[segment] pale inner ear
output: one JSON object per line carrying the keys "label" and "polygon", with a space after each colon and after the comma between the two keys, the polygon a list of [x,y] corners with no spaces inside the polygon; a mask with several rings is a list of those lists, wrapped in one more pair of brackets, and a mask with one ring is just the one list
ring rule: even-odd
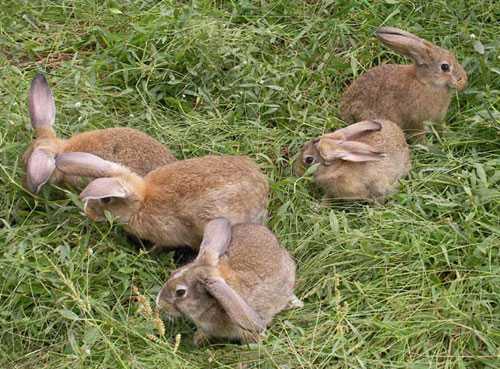
{"label": "pale inner ear", "polygon": [[370,132],[380,131],[382,129],[382,125],[379,121],[373,120],[365,120],[367,121],[362,121],[337,130],[331,133],[325,134],[320,138],[329,138],[339,140],[351,140],[358,137]]}
{"label": "pale inner ear", "polygon": [[327,138],[319,140],[318,147],[320,154],[327,165],[333,161],[338,159],[346,161],[357,162],[377,161],[386,157],[385,153],[368,144],[355,141],[346,141],[334,140]]}
{"label": "pale inner ear", "polygon": [[80,196],[84,201],[94,199],[101,199],[110,197],[127,198],[131,196],[132,194],[120,181],[118,178],[109,178],[100,178],[96,179],[88,184],[86,188],[81,192]]}
{"label": "pale inner ear", "polygon": [[431,43],[412,34],[392,27],[381,27],[376,33],[378,38],[385,44],[394,50],[413,59],[418,65],[428,63],[429,49],[433,47]]}
{"label": "pale inner ear", "polygon": [[416,40],[423,41],[421,38],[407,31],[402,30],[396,27],[384,26],[385,27],[381,27],[376,30],[376,35],[381,39],[392,36],[396,36],[403,37]]}
{"label": "pale inner ear", "polygon": [[43,128],[47,128],[52,126],[55,120],[56,109],[54,99],[51,91],[45,78],[42,74],[38,74],[32,81],[29,93],[29,108],[32,126],[36,129]]}
{"label": "pale inner ear", "polygon": [[46,150],[40,149],[35,149],[31,154],[28,160],[26,168],[27,172],[27,185],[29,190],[34,193],[38,193],[41,188],[50,178],[55,169],[55,164],[54,155]]}
{"label": "pale inner ear", "polygon": [[205,226],[203,237],[200,247],[200,250],[196,260],[202,263],[215,266],[218,262],[220,257],[226,252],[231,240],[231,223],[225,218],[218,218],[208,222]]}
{"label": "pale inner ear", "polygon": [[57,155],[56,160],[56,165],[58,169],[64,173],[73,175],[95,177],[113,176],[128,173],[128,169],[116,163],[105,160],[95,155],[84,152],[68,152]]}

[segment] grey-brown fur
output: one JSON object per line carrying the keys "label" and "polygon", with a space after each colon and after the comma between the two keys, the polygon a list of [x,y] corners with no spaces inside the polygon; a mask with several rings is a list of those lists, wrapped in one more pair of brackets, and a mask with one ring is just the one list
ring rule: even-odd
{"label": "grey-brown fur", "polygon": [[[231,242],[214,263],[200,256],[193,262],[175,271],[159,293],[157,300],[159,306],[167,311],[171,316],[185,315],[194,321],[198,328],[195,338],[195,344],[202,344],[213,338],[238,340],[242,342],[254,342],[260,339],[263,332],[277,313],[289,307],[302,306],[293,292],[295,281],[295,263],[289,254],[279,243],[273,233],[263,226],[255,224],[240,224],[232,227]],[[231,315],[223,306],[220,301],[207,291],[207,284],[213,279],[222,279],[248,306],[250,318],[239,313]],[[175,291],[181,287],[187,290],[185,296],[178,298]]]}
{"label": "grey-brown fur", "polygon": [[[407,175],[411,167],[410,152],[402,131],[396,124],[386,120],[376,120],[381,126],[381,130],[362,133],[350,139],[372,146],[381,157],[372,161],[360,162],[353,162],[340,159],[333,160],[331,163],[327,163],[318,148],[322,140],[328,139],[328,135],[310,141],[306,143],[299,154],[295,164],[295,171],[298,175],[302,175],[308,166],[316,163],[318,167],[314,174],[315,183],[325,191],[326,197],[353,200],[357,199],[366,200],[380,200],[397,190],[399,179]],[[305,162],[307,157],[313,158],[313,162],[309,165]],[[329,135],[333,135],[343,130],[341,129]],[[355,125],[364,124],[360,122]]]}
{"label": "grey-brown fur", "polygon": [[[382,42],[396,51],[413,59],[414,64],[406,65],[387,64],[375,67],[353,81],[342,96],[340,107],[340,117],[349,124],[368,119],[387,119],[396,123],[411,137],[421,139],[424,132],[424,121],[430,121],[439,122],[444,120],[453,94],[464,89],[467,83],[467,74],[452,53],[429,42],[407,32],[391,27],[384,27],[377,30],[377,35]],[[444,63],[449,65],[450,71],[443,71],[440,66]]]}

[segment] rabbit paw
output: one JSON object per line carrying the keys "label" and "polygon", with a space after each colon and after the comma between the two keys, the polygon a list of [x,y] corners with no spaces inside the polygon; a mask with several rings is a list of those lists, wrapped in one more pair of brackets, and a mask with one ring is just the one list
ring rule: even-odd
{"label": "rabbit paw", "polygon": [[244,332],[241,332],[240,342],[243,344],[255,344],[263,340],[266,336],[266,332],[264,331],[260,333],[246,331],[242,331]]}
{"label": "rabbit paw", "polygon": [[286,306],[286,309],[290,309],[301,308],[305,305],[304,304],[296,295],[293,295],[289,301]]}
{"label": "rabbit paw", "polygon": [[205,333],[199,329],[195,332],[193,339],[193,344],[197,347],[201,347],[207,345],[209,342],[209,340]]}

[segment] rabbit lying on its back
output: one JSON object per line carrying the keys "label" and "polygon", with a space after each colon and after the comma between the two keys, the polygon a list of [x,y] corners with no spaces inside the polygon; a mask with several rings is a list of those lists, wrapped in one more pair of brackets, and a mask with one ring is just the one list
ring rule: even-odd
{"label": "rabbit lying on its back", "polygon": [[36,132],[37,137],[27,150],[23,156],[26,169],[25,187],[33,193],[38,193],[46,182],[69,184],[73,186],[82,188],[88,182],[79,177],[65,175],[55,168],[55,155],[66,152],[86,152],[94,154],[104,159],[117,162],[126,166],[139,175],[144,175],[155,168],[173,162],[175,158],[167,148],[151,137],[137,130],[129,128],[113,128],[96,130],[78,134],[66,140],[57,138],[53,127],[56,111],[54,99],[51,91],[44,76],[40,74],[32,80],[29,96],[29,107],[32,125]]}
{"label": "rabbit lying on its back", "polygon": [[343,199],[381,200],[387,195],[395,191],[397,187],[399,179],[407,175],[410,169],[410,152],[402,131],[395,123],[385,120],[371,120],[357,123],[310,141],[305,144],[300,152],[294,167],[295,171],[298,175],[303,175],[307,167],[318,164],[318,168],[314,174],[314,180],[325,192],[328,197]]}
{"label": "rabbit lying on its back", "polygon": [[258,341],[269,323],[276,314],[287,308],[299,307],[303,304],[293,293],[295,281],[295,263],[286,250],[280,245],[273,233],[263,226],[255,224],[240,224],[232,227],[226,219],[221,218],[213,220],[206,225],[198,257],[191,263],[174,271],[158,295],[157,306],[166,310],[172,316],[187,315],[198,327],[194,340],[197,345],[205,344],[211,338],[238,340],[244,343]]}
{"label": "rabbit lying on its back", "polygon": [[396,51],[412,59],[414,64],[408,65],[384,64],[371,69],[353,82],[345,92],[341,100],[340,113],[341,118],[349,124],[368,119],[387,119],[396,123],[411,137],[423,140],[424,128],[424,121],[428,120],[438,122],[444,120],[453,92],[465,89],[467,82],[467,74],[452,53],[412,34],[393,27],[383,27],[378,29],[376,35],[384,43]]}

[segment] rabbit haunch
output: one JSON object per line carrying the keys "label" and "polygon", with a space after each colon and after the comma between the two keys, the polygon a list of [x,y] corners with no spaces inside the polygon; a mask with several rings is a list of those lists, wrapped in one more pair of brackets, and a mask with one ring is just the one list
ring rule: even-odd
{"label": "rabbit haunch", "polygon": [[126,230],[140,238],[152,241],[157,246],[173,247],[186,245],[194,248],[198,248],[206,222],[219,217],[226,217],[232,224],[248,222],[264,222],[266,214],[268,189],[267,179],[251,159],[243,156],[208,156],[173,162],[150,172],[143,178],[133,173],[125,167],[87,153],[68,153],[57,156],[56,165],[62,172],[74,175],[98,177],[85,188],[80,195],[85,204],[85,212],[93,220],[104,220],[104,211],[107,210],[125,224]]}
{"label": "rabbit haunch", "polygon": [[382,27],[376,33],[377,37],[385,44],[397,52],[410,58],[415,62],[411,65],[404,65],[388,64],[375,67],[371,69],[352,82],[342,97],[340,109],[341,118],[349,124],[368,119],[386,119],[395,122],[411,137],[421,138],[424,131],[424,121],[432,121],[439,122],[444,120],[453,94],[464,89],[467,83],[467,74],[452,53],[412,34],[392,27]]}
{"label": "rabbit haunch", "polygon": [[132,128],[110,128],[90,131],[74,135],[68,139],[57,138],[53,125],[55,120],[56,110],[53,95],[44,76],[40,74],[32,80],[29,96],[29,106],[31,121],[37,137],[28,148],[23,156],[26,169],[25,185],[31,192],[38,193],[46,182],[60,183],[82,188],[88,181],[76,176],[66,175],[56,169],[54,159],[57,154],[68,152],[85,152],[94,154],[104,159],[123,164],[139,175],[144,175],[155,168],[173,162],[175,158],[167,148],[148,135]]}
{"label": "rabbit haunch", "polygon": [[198,331],[195,335],[195,344],[204,344],[211,338],[239,340],[243,342],[253,342],[258,340],[275,315],[286,308],[299,307],[303,304],[293,293],[295,281],[295,263],[286,250],[281,246],[272,232],[262,225],[252,224],[240,224],[233,226],[226,219],[215,219],[207,224],[198,257],[191,263],[173,272],[158,295],[157,305],[173,317],[184,315],[191,319],[198,327]]}

